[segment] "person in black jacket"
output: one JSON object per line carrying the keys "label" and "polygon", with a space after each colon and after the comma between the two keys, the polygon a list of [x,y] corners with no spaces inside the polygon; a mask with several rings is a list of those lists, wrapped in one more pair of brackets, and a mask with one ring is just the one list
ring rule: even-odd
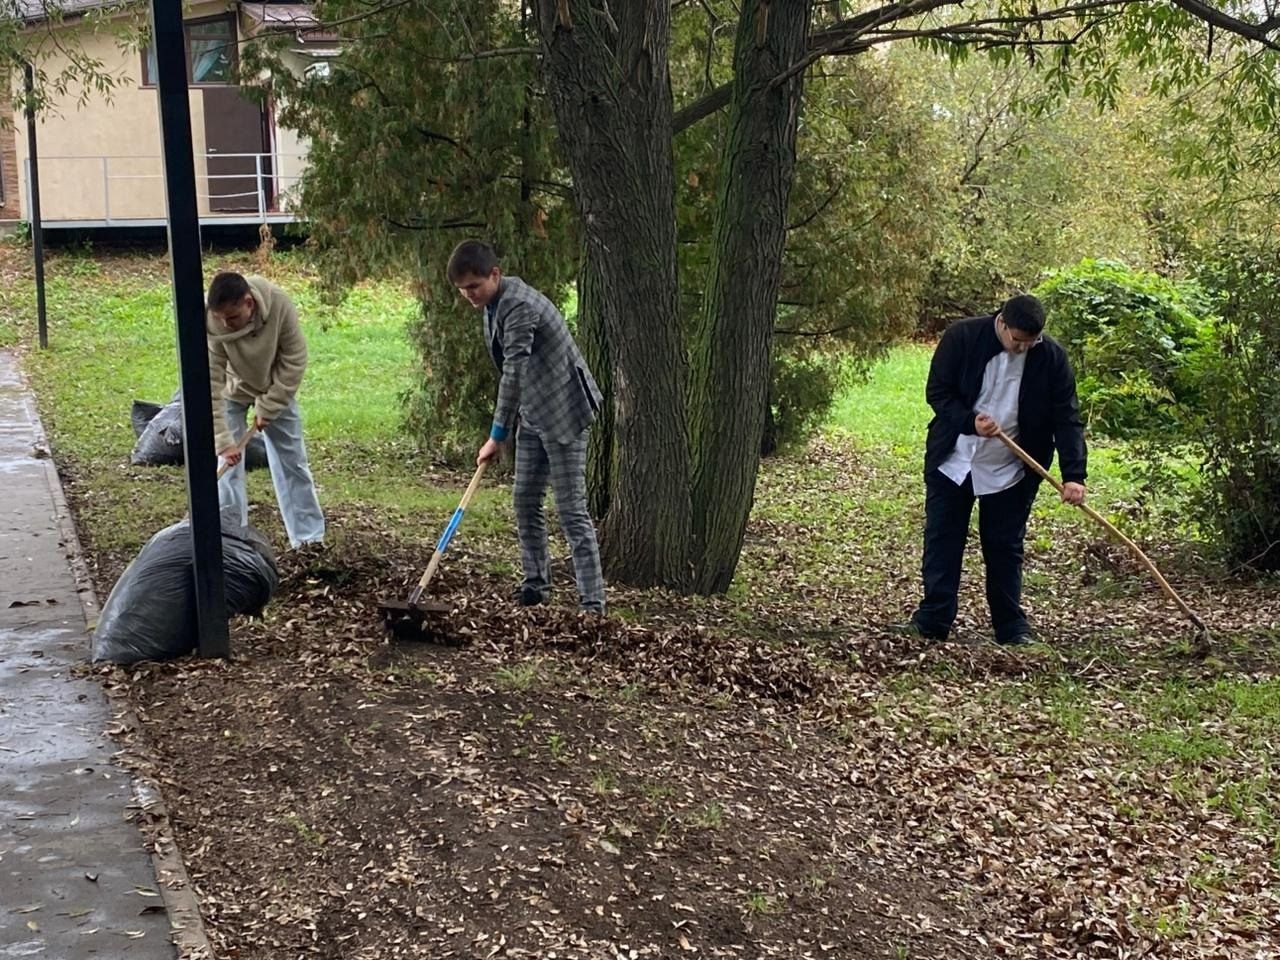
{"label": "person in black jacket", "polygon": [[996,314],[963,320],[951,326],[941,338],[931,363],[925,396],[935,414],[929,425],[925,453],[925,526],[922,568],[924,596],[906,629],[931,639],[945,639],[955,618],[963,555],[974,500],[979,502],[979,531],[986,576],[986,592],[996,642],[1009,645],[1028,644],[1032,636],[1020,601],[1025,528],[1040,481],[995,435],[1000,427],[1047,470],[1058,451],[1066,501],[1078,505],[1084,501],[1087,457],[1073,371],[1062,346],[1043,334],[1044,308],[1034,296],[1023,295],[1010,298]]}

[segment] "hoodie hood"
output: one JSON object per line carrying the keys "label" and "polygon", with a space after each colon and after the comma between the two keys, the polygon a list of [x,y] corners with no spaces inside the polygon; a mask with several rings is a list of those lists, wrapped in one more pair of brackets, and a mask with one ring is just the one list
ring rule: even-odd
{"label": "hoodie hood", "polygon": [[209,340],[224,343],[255,335],[262,330],[266,323],[265,319],[269,312],[271,297],[271,292],[258,283],[256,277],[247,277],[246,281],[254,301],[254,311],[250,322],[240,330],[232,331],[227,327],[210,312],[206,309],[206,330]]}

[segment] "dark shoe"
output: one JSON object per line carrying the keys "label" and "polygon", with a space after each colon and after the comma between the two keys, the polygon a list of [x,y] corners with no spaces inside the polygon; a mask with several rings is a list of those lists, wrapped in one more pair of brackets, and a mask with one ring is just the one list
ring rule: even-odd
{"label": "dark shoe", "polygon": [[517,602],[520,606],[527,607],[540,605],[544,602],[545,598],[542,592],[536,588],[528,586],[521,586],[517,594]]}
{"label": "dark shoe", "polygon": [[927,632],[923,630],[913,621],[887,624],[883,628],[888,632],[908,637],[920,638],[933,642],[940,642],[946,639],[946,633]]}
{"label": "dark shoe", "polygon": [[1023,632],[1004,639],[996,638],[997,644],[1010,647],[1026,646],[1036,642],[1033,636],[1028,632]]}

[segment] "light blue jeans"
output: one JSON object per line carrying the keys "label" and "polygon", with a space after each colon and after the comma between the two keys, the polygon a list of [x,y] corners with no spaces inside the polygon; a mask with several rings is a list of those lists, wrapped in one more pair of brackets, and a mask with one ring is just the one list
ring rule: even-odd
{"label": "light blue jeans", "polygon": [[[302,424],[296,398],[263,430],[269,467],[276,496],[291,547],[296,548],[305,543],[323,542],[325,525],[308,461],[302,434]],[[245,461],[243,456],[239,463],[224,474],[219,483],[219,507],[233,507],[238,510],[242,523],[248,523],[248,507],[245,483]],[[247,413],[249,405],[231,400],[223,400],[227,424],[235,440],[239,441],[247,430]]]}

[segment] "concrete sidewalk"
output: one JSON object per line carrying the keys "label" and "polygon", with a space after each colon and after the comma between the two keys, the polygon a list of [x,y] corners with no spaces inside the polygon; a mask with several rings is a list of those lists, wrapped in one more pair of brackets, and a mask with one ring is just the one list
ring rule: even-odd
{"label": "concrete sidewalk", "polygon": [[115,749],[103,733],[113,717],[102,688],[91,680],[72,677],[71,667],[86,660],[89,648],[82,594],[72,570],[77,548],[56,472],[47,456],[34,403],[12,352],[0,350],[0,958],[173,960],[175,954],[164,897],[138,827],[127,819],[127,808],[134,800],[130,775],[110,762]]}

